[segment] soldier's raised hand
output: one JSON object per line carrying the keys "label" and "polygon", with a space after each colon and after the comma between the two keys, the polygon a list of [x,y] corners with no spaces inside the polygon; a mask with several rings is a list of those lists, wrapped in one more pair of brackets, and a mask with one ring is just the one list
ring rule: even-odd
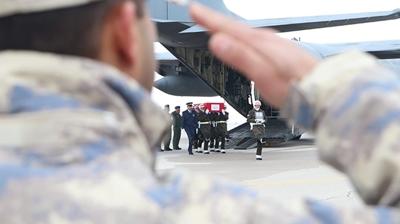
{"label": "soldier's raised hand", "polygon": [[193,2],[190,7],[191,14],[195,22],[209,30],[211,37],[209,44],[210,50],[220,59],[241,72],[251,80],[255,81],[256,86],[262,95],[264,99],[274,106],[281,107],[287,96],[289,87],[292,82],[300,79],[304,76],[310,73],[317,63],[316,59],[298,47],[290,41],[277,36],[273,30],[269,29],[254,29],[244,24],[222,15],[197,3]]}

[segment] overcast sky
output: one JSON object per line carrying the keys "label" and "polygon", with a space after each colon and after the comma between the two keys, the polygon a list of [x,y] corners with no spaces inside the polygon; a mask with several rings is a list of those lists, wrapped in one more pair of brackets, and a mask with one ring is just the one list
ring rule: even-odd
{"label": "overcast sky", "polygon": [[[239,15],[247,19],[281,18],[286,17],[293,17],[319,15],[325,15],[347,13],[366,12],[370,12],[392,10],[400,8],[400,0],[309,0],[281,0],[277,1],[267,0],[225,0],[227,7]],[[400,19],[392,21],[371,23],[359,25],[355,25],[306,31],[286,33],[282,35],[289,38],[294,37],[301,37],[302,41],[309,42],[327,43],[336,42],[353,42],[364,41],[387,40],[400,40]]]}
{"label": "overcast sky", "polygon": [[[299,0],[237,0],[224,0],[228,8],[237,14],[247,19],[254,19],[277,18],[336,14],[362,12],[370,12],[392,10],[400,8],[400,0]],[[299,37],[305,42],[324,43],[337,43],[367,41],[394,40],[400,40],[400,19],[392,21],[371,23],[367,24],[346,26],[334,28],[328,28],[306,31],[292,32],[280,34],[286,38]],[[153,98],[160,106],[168,103],[172,106],[176,105],[180,105],[184,107],[184,103],[188,101],[202,102],[206,101],[219,102],[223,102],[223,99],[218,97],[212,98],[199,98],[177,97],[171,96],[154,89]],[[233,117],[238,120],[238,123],[244,122],[244,118],[238,118],[241,116],[233,114]],[[156,51],[163,51],[159,46]]]}

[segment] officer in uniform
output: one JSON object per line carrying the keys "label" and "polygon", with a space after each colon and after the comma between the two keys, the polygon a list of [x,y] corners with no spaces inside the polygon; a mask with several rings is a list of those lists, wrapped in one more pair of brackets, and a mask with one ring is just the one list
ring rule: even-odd
{"label": "officer in uniform", "polygon": [[[219,151],[223,153],[226,153],[225,148],[225,142],[227,134],[227,121],[229,118],[229,114],[226,110],[226,107],[224,107],[224,108],[220,113],[219,111],[216,120],[216,149],[217,153]],[[217,149],[220,145],[221,150]]]}
{"label": "officer in uniform", "polygon": [[180,113],[180,106],[175,106],[175,111],[174,111],[171,113],[173,129],[173,149],[176,150],[181,150],[181,148],[179,146],[180,139],[181,137],[182,121],[182,117]]}
{"label": "officer in uniform", "polygon": [[265,113],[261,108],[261,102],[257,99],[254,103],[254,109],[250,110],[247,116],[247,122],[250,123],[250,128],[253,135],[257,140],[256,160],[262,160],[262,144],[264,143],[263,138],[265,134],[265,124],[267,120]]}
{"label": "officer in uniform", "polygon": [[[171,125],[167,130],[164,137],[163,141],[164,149],[161,150],[163,151],[171,151],[173,150],[169,147],[171,142]],[[164,106],[164,111],[169,115],[170,108],[170,104],[169,106],[168,104]]]}
{"label": "officer in uniform", "polygon": [[187,110],[185,110],[182,114],[182,127],[185,131],[187,134],[189,142],[188,145],[188,151],[189,155],[193,155],[192,148],[196,135],[197,123],[198,121],[196,112],[193,109],[193,103],[191,102],[189,102],[185,105],[187,105]]}

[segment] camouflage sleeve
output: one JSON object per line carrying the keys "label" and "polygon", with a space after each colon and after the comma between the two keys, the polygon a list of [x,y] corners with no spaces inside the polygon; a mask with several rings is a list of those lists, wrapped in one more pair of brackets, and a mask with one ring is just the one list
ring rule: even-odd
{"label": "camouflage sleeve", "polygon": [[300,82],[294,85],[288,98],[287,105],[282,109],[282,114],[292,122],[306,129],[314,131],[316,136],[316,141],[321,159],[348,175],[358,192],[366,203],[398,207],[400,200],[400,150],[400,91],[400,79],[392,72],[379,65],[375,59],[368,55],[356,52],[351,52],[346,54],[334,57],[321,63],[310,75]]}
{"label": "camouflage sleeve", "polygon": [[396,210],[383,207],[379,208],[363,207],[355,209],[339,209],[323,202],[310,200],[299,201],[299,203],[279,203],[249,189],[220,179],[211,179],[205,176],[200,176],[191,174],[175,173],[164,180],[164,184],[158,185],[147,190],[146,195],[161,208],[162,213],[160,216],[164,223],[184,224],[189,223],[225,223],[250,224],[273,223],[287,224],[292,223],[322,224],[359,223],[373,224],[378,223],[400,223],[399,215]]}

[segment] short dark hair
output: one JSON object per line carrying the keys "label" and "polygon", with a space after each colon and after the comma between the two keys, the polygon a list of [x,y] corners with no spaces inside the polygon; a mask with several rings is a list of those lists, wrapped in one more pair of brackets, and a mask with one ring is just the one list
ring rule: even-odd
{"label": "short dark hair", "polygon": [[[101,32],[102,25],[104,24],[104,19],[109,9],[119,3],[127,0],[103,0],[81,6],[55,10],[36,13],[24,14],[16,15],[0,18],[0,50],[28,50],[50,52],[60,54],[73,55],[94,58],[98,57]],[[140,19],[144,15],[144,0],[129,0],[135,2],[137,6],[137,14]]]}

